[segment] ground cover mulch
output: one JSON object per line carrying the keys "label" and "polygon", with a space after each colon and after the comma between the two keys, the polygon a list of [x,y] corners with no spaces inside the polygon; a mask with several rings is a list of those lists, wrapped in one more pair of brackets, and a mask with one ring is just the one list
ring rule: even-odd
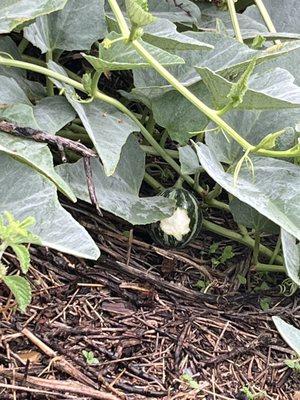
{"label": "ground cover mulch", "polygon": [[[33,301],[25,315],[15,311],[15,303],[1,285],[0,290],[0,399],[52,399],[109,399],[248,399],[242,389],[248,386],[254,395],[253,399],[282,399],[299,400],[300,374],[285,365],[285,360],[293,357],[293,352],[283,341],[275,329],[271,316],[277,315],[300,327],[300,303],[297,293],[292,296],[280,295],[278,283],[283,278],[257,275],[250,271],[251,259],[249,251],[242,246],[231,243],[236,256],[223,266],[213,267],[207,248],[217,239],[221,249],[230,243],[203,232],[197,241],[184,250],[174,251],[153,247],[145,228],[130,228],[110,215],[99,219],[87,205],[66,206],[89,231],[99,245],[103,256],[96,262],[84,261],[48,249],[32,248],[32,265],[29,276],[34,292]],[[18,265],[12,255],[6,253],[5,258],[12,271]],[[92,351],[95,365],[88,365],[82,351]],[[254,290],[266,280],[270,283],[264,293]],[[229,223],[220,216],[212,216],[217,223]],[[196,287],[200,280],[209,286],[201,290]],[[262,310],[262,299],[267,300],[268,309]],[[242,282],[239,276],[246,276],[247,283]]]}

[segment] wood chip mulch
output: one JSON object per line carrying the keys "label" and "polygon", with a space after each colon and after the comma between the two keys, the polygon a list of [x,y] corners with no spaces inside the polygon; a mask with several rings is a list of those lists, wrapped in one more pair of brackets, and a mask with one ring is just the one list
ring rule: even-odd
{"label": "wood chip mulch", "polygon": [[[106,223],[91,214],[87,208],[75,211],[77,218],[90,231],[103,253],[98,263],[85,261],[42,248],[32,248],[32,265],[29,276],[34,292],[33,301],[25,315],[15,311],[15,302],[0,285],[0,400],[77,399],[83,400],[154,399],[186,400],[190,399],[223,400],[231,399],[252,400],[244,393],[247,386],[255,399],[279,399],[300,400],[300,374],[286,366],[285,360],[293,358],[293,352],[283,341],[275,329],[271,317],[276,314],[296,326],[300,327],[300,302],[297,294],[288,297],[269,291],[268,298],[271,307],[263,312],[260,306],[261,295],[247,289],[255,277],[249,270],[249,253],[243,248],[233,244],[236,256],[226,268],[213,268],[205,250],[216,239],[204,233],[193,245],[183,251],[175,252],[154,247],[142,228],[133,230],[116,222]],[[209,282],[206,294],[194,287],[199,280]],[[5,258],[13,270],[17,260],[8,253]],[[247,278],[246,290],[237,277],[243,273]],[[83,351],[92,352],[90,364],[85,359]],[[224,240],[220,245],[229,244]]]}

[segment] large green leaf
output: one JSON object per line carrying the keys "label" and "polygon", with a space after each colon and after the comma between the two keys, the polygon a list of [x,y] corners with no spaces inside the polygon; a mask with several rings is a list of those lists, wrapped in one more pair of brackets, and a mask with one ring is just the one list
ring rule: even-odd
{"label": "large green leaf", "polygon": [[281,231],[281,237],[282,245],[284,256],[286,272],[289,277],[300,287],[300,245],[294,237],[283,229]]}
{"label": "large green leaf", "polygon": [[[291,32],[300,33],[300,28],[299,23],[300,11],[299,0],[264,0],[264,4],[267,9],[276,29],[280,32]],[[263,25],[264,22],[260,13],[256,6],[249,6],[245,12],[245,15],[250,17],[258,21]]]}
{"label": "large green leaf", "polygon": [[[273,70],[264,72],[257,74],[253,74],[250,78],[248,84],[248,89],[243,98],[243,102],[238,105],[238,108],[245,109],[276,109],[300,107],[300,87],[294,84],[295,78],[286,70],[279,68]],[[215,104],[220,108],[224,107],[229,102],[228,95],[234,83],[226,79],[207,68],[197,68],[198,71],[213,97]]]}
{"label": "large green leaf", "polygon": [[[123,149],[121,158],[114,175],[107,177],[102,166],[98,160],[92,159],[92,171],[97,197],[101,208],[110,212],[124,219],[133,224],[147,224],[161,219],[171,215],[174,210],[173,206],[173,202],[168,199],[159,196],[147,198],[142,198],[138,196],[145,169],[145,157],[135,138],[130,136]],[[77,197],[85,201],[90,202],[82,159],[74,164],[66,164],[56,167],[58,172],[70,185],[76,194]]]}
{"label": "large green leaf", "polygon": [[75,203],[76,198],[68,184],[57,174],[54,168],[53,163],[52,155],[50,150],[46,144],[38,143],[28,139],[19,138],[9,134],[0,131],[0,154],[5,153],[17,160],[28,165],[51,180],[59,189],[63,193]]}
{"label": "large green leaf", "polygon": [[277,329],[282,337],[285,341],[296,353],[299,358],[300,356],[300,330],[282,320],[280,317],[275,316],[271,318],[275,324]]}
{"label": "large green leaf", "polygon": [[67,0],[1,0],[0,9],[0,34],[5,33],[12,31],[15,27],[23,23],[31,20],[41,15],[52,13],[54,11],[62,9],[66,5]]}
{"label": "large green leaf", "polygon": [[[264,3],[278,32],[285,32],[300,33],[300,26],[299,22],[300,14],[299,0],[291,0],[287,1],[283,0],[264,0]],[[296,79],[296,84],[300,85],[300,71],[299,67],[300,61],[300,48],[298,50],[286,56],[267,63],[259,68],[265,70],[276,67],[280,67],[288,70]],[[254,5],[246,9],[245,15],[250,17],[261,23],[262,21],[261,16],[258,10]]]}
{"label": "large green leaf", "polygon": [[[170,91],[159,97],[152,99],[151,104],[152,109],[155,120],[159,125],[167,129],[172,139],[175,140],[181,144],[186,144],[191,137],[190,132],[200,131],[205,128],[209,119],[177,91]],[[208,105],[211,105],[211,97],[208,90],[203,82],[199,82],[189,88],[193,93]]]}
{"label": "large green leaf", "polygon": [[[278,139],[275,149],[282,150],[286,150],[294,145],[295,135],[294,131],[299,119],[299,110],[293,109],[288,110],[266,111],[243,111],[235,110],[223,116],[223,119],[243,137],[248,140],[251,144],[256,145],[269,134],[275,132],[288,128],[284,134]],[[209,124],[206,134],[206,143],[216,154],[219,161],[229,164],[232,164],[242,157],[243,151],[241,147],[237,142],[226,135],[219,130],[210,130],[215,128],[215,124]]]}
{"label": "large green leaf", "polygon": [[31,105],[31,103],[28,98],[26,94],[21,87],[20,87],[15,79],[0,75],[0,106],[1,108],[6,105],[8,104],[21,103],[29,105]]}
{"label": "large green leaf", "polygon": [[182,174],[185,175],[189,175],[197,173],[201,167],[196,153],[195,152],[194,148],[189,145],[185,145],[187,146],[179,147],[178,152],[179,150],[179,158],[181,169]]}
{"label": "large green leaf", "polygon": [[40,49],[42,53],[56,49],[69,50],[80,50],[89,49],[93,43],[100,39],[106,34],[106,30],[104,10],[104,0],[68,0],[66,5],[62,10],[37,18],[35,22],[24,29],[24,35],[29,41]]}
{"label": "large green leaf", "polygon": [[[15,68],[7,67],[0,65],[0,75],[2,75],[15,79],[15,80],[26,94],[31,98],[38,98],[42,97],[46,95],[46,91],[44,87],[38,82],[30,81],[26,78],[26,71],[19,68]],[[21,54],[13,40],[8,36],[0,36],[0,51],[9,54],[13,58],[17,60],[21,60]]]}
{"label": "large green leaf", "polygon": [[[189,32],[185,32],[186,36],[214,46],[213,50],[178,51],[177,54],[185,60],[185,64],[170,67],[170,72],[187,87],[201,80],[201,78],[196,71],[198,66],[200,68],[206,67],[219,74],[225,77],[235,77],[242,73],[246,68],[255,56],[257,65],[270,59],[273,59],[296,50],[300,48],[300,41],[288,42],[281,46],[263,50],[254,50],[245,45],[240,43],[232,38],[215,33]],[[165,80],[153,70],[139,70],[134,72],[134,82],[136,87],[150,87],[161,86],[170,90],[173,88],[165,82]]]}
{"label": "large green leaf", "polygon": [[[131,43],[127,43],[123,40],[122,40],[112,44],[109,48],[105,48],[103,42],[99,47],[99,56],[97,57],[83,54],[84,56],[95,69],[100,71],[109,70],[126,70],[140,68],[150,68],[149,63],[142,58],[135,50]],[[184,60],[177,56],[167,52],[159,48],[140,40],[147,51],[159,62],[163,65],[183,64]],[[112,31],[108,36],[106,40],[113,40],[118,39],[122,36]]]}
{"label": "large green leaf", "polygon": [[79,116],[102,161],[106,175],[113,175],[119,161],[122,149],[129,135],[137,129],[136,125],[125,115],[120,112],[116,109],[99,100],[95,100],[91,103],[86,104],[80,103],[70,96],[68,95],[67,97]]}
{"label": "large green leaf", "polygon": [[163,1],[159,0],[148,0],[149,7],[149,11],[156,17],[169,19],[170,21],[175,22],[186,23],[190,25],[199,23],[201,17],[201,13],[199,7],[190,0],[179,0],[181,1],[167,0]]}
{"label": "large green leaf", "polygon": [[254,229],[259,232],[274,233],[279,233],[279,227],[255,209],[249,205],[243,202],[236,198],[233,198],[229,204],[230,210],[236,223],[246,226],[248,228]]}
{"label": "large green leaf", "polygon": [[181,50],[189,50],[212,49],[212,46],[191,37],[187,36],[182,33],[178,32],[176,25],[167,19],[157,18],[154,23],[144,28],[143,39],[147,42],[153,45],[164,49],[168,51]]}
{"label": "large green leaf", "polygon": [[41,240],[42,245],[80,257],[91,259],[97,259],[99,256],[99,249],[84,228],[67,212],[63,209],[58,200],[55,186],[49,180],[38,174],[31,168],[17,161],[5,154],[0,154],[0,168],[2,172],[0,176],[0,215],[7,211],[11,211],[17,219],[21,220],[26,217],[31,216],[35,218],[35,224],[31,229],[32,233],[36,234]]}
{"label": "large green leaf", "polygon": [[[78,114],[103,163],[105,173],[109,175],[113,174],[119,161],[122,149],[129,135],[137,129],[136,125],[125,115],[120,112],[115,108],[99,100],[95,100],[90,103],[80,103],[76,97],[73,88],[67,85],[61,83],[54,80],[57,87],[65,89],[67,99]],[[50,68],[65,75],[64,69],[53,62],[49,63]]]}
{"label": "large green leaf", "polygon": [[44,131],[52,134],[56,133],[75,118],[75,113],[74,111],[64,96],[53,96],[51,97],[46,97],[39,101],[33,108],[33,114],[39,128]]}
{"label": "large green leaf", "polygon": [[[64,97],[55,96],[41,100],[36,106],[28,105],[29,101],[20,89],[14,80],[10,78],[0,77],[0,81],[4,78],[10,82],[14,82],[13,86],[8,85],[9,91],[6,99],[6,103],[19,99],[20,102],[24,100],[24,104],[18,103],[10,106],[6,108],[0,109],[0,117],[18,124],[25,127],[44,130],[47,132],[54,134],[74,118],[75,114],[71,107]],[[27,164],[52,181],[59,189],[63,193],[73,201],[77,200],[70,188],[54,170],[52,155],[47,145],[29,139],[17,137],[13,135],[5,133],[0,130],[0,151],[8,154],[19,161]],[[0,86],[0,96],[5,90],[5,86]]]}
{"label": "large green leaf", "polygon": [[288,162],[271,158],[251,157],[253,163],[255,176],[254,179],[250,170],[243,164],[236,184],[232,174],[226,173],[214,152],[206,145],[200,143],[196,145],[197,153],[202,166],[206,171],[216,182],[230,193],[242,201],[250,205],[262,214],[294,236],[299,239],[300,237],[300,167]]}

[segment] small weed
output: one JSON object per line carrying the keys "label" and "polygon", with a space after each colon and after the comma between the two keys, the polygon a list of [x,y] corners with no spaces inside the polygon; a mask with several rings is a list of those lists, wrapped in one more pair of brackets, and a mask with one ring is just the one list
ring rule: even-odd
{"label": "small weed", "polygon": [[87,364],[92,366],[97,365],[99,365],[99,361],[95,356],[94,358],[94,353],[91,351],[89,351],[83,350],[82,353],[84,357]]}

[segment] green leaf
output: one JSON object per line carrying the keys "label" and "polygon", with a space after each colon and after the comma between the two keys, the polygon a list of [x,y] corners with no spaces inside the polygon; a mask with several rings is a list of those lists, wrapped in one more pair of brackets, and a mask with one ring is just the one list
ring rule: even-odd
{"label": "green leaf", "polygon": [[76,111],[92,142],[103,163],[105,173],[109,176],[113,174],[119,162],[122,149],[131,133],[137,130],[136,125],[126,116],[113,107],[99,100],[95,100],[91,103],[86,104],[80,103],[72,98],[72,96],[66,95],[69,101]]}
{"label": "green leaf", "polygon": [[179,158],[181,169],[182,174],[185,175],[191,175],[197,173],[201,167],[196,153],[193,147],[189,145],[185,145],[187,146],[179,147]]}
{"label": "green leaf", "polygon": [[24,243],[41,244],[40,240],[37,236],[32,234],[28,229],[30,226],[35,224],[35,220],[32,216],[28,216],[21,221],[17,220],[9,211],[4,211],[4,218],[0,216],[0,238],[7,246],[11,246],[20,244]]}
{"label": "green leaf", "polygon": [[[264,111],[243,111],[233,110],[229,113],[223,116],[223,119],[245,139],[254,145],[258,144],[270,133],[276,132],[285,129],[285,134],[277,138],[276,150],[285,150],[293,147],[295,140],[295,129],[296,125],[299,120],[299,110],[288,109],[290,110]],[[240,145],[223,132],[218,129],[216,130],[214,124],[209,124],[205,136],[206,143],[213,151],[217,156],[218,160],[230,165],[236,163],[244,154]]]}
{"label": "green leaf", "polygon": [[233,178],[231,174],[225,172],[222,165],[218,160],[214,152],[209,149],[206,145],[200,143],[195,145],[201,165],[212,178],[230,193],[244,202],[250,205],[262,214],[297,238],[300,239],[300,214],[299,210],[300,198],[300,167],[285,161],[270,158],[252,157],[255,173],[255,180],[246,167],[242,167],[236,185],[234,185]]}
{"label": "green leaf", "polygon": [[[299,21],[299,2],[296,0],[290,0],[287,2],[284,0],[264,0],[264,4],[268,11],[271,19],[278,31],[285,32],[300,32]],[[245,15],[254,19],[258,21],[263,24],[264,22],[259,11],[257,7],[251,6],[245,11]]]}
{"label": "green leaf", "polygon": [[0,156],[0,168],[3,173],[0,177],[0,215],[6,211],[11,210],[17,219],[22,220],[29,215],[35,218],[36,223],[32,229],[32,233],[37,235],[41,240],[41,244],[48,247],[83,258],[96,259],[99,257],[99,249],[83,227],[62,208],[58,200],[55,186],[50,181],[39,174],[25,164],[21,163],[2,153]]}
{"label": "green leaf", "polygon": [[0,75],[0,106],[1,108],[6,105],[10,104],[19,103],[26,104],[31,106],[31,103],[28,98],[25,92],[23,91],[14,78],[11,78],[6,76]]}
{"label": "green leaf", "polygon": [[41,15],[52,13],[52,12],[63,8],[67,2],[67,0],[2,0],[0,6],[0,34],[7,33],[13,30],[14,28],[23,23],[31,20]]}
{"label": "green leaf", "polygon": [[147,1],[141,0],[125,0],[126,10],[128,17],[129,18],[132,25],[140,27],[148,25],[155,21],[155,17],[151,15],[152,14],[148,12],[148,8]]}
{"label": "green leaf", "polygon": [[[107,40],[112,41],[122,38],[122,36],[112,31],[107,37],[105,42],[99,45],[99,57],[90,56],[90,55],[83,54],[84,58],[97,70],[101,71],[110,70],[126,70],[140,68],[150,68],[150,65],[140,56],[138,54],[131,43],[127,43],[123,40],[120,40],[112,44],[109,48],[105,48]],[[145,48],[157,61],[166,66],[176,64],[183,64],[184,60],[178,56],[174,55],[141,40],[141,42]]]}
{"label": "green leaf", "polygon": [[[189,132],[202,130],[207,126],[208,118],[178,92],[174,91],[171,91],[161,96],[151,100],[151,104],[154,117],[157,124],[167,129],[169,134],[172,139],[177,141],[179,144],[183,145],[187,144],[191,136]],[[211,102],[209,93],[203,82],[200,82],[188,88],[198,97],[208,105],[211,105]]]}
{"label": "green leaf", "polygon": [[[45,176],[54,183],[59,189],[63,193],[73,201],[77,201],[70,188],[54,170],[52,155],[49,148],[46,144],[36,142],[29,139],[17,137],[13,135],[0,131],[0,151],[7,154],[21,162],[26,164]],[[26,105],[20,104],[1,111],[0,112],[0,116],[6,119],[17,123],[23,126],[39,129],[38,120],[40,119],[39,124],[43,126],[47,124],[47,112],[40,116],[37,114],[37,121],[33,113],[34,109]],[[48,123],[48,130],[55,124],[52,121]],[[63,117],[63,113],[55,120],[58,121]],[[40,113],[39,109],[36,113]]]}
{"label": "green leaf", "polygon": [[297,354],[300,358],[300,330],[282,320],[280,317],[274,316],[272,318],[275,325],[280,334],[285,341]]}
{"label": "green leaf", "polygon": [[155,16],[159,18],[166,18],[173,22],[185,23],[191,26],[194,24],[199,25],[201,18],[201,13],[198,5],[189,0],[180,0],[180,2],[174,1],[148,0],[149,9],[151,13]]}
{"label": "green leaf", "polygon": [[[185,32],[185,35],[196,40],[206,43],[214,47],[214,50],[207,50],[179,51],[176,53],[185,60],[185,65],[172,66],[169,70],[181,83],[188,87],[200,81],[201,77],[197,71],[198,67],[201,69],[206,67],[226,78],[231,80],[241,75],[255,56],[257,65],[268,60],[278,58],[278,57],[300,49],[300,41],[289,42],[282,45],[282,47],[270,48],[263,50],[254,50],[245,45],[240,43],[234,39],[215,33],[191,32]],[[166,84],[165,80],[157,73],[152,70],[139,70],[134,72],[134,82],[136,87],[160,87],[163,94],[165,89],[174,90],[174,88]]]}
{"label": "green leaf", "polygon": [[[143,179],[145,167],[145,156],[139,145],[134,137],[130,136],[123,149],[120,161],[113,175],[107,177],[102,166],[98,160],[93,159],[91,163],[96,192],[101,208],[114,214],[124,219],[132,224],[148,224],[160,220],[169,216],[174,212],[174,205],[172,201],[161,196],[142,198],[138,196],[140,187]],[[68,182],[74,191],[77,197],[85,201],[90,202],[82,160],[72,164],[66,164],[56,167],[57,172]]]}
{"label": "green leaf", "polygon": [[208,50],[214,47],[210,45],[188,36],[183,33],[178,32],[176,25],[167,19],[157,18],[152,24],[144,28],[143,40],[153,45],[161,48],[167,51],[190,50]]}
{"label": "green leaf", "polygon": [[230,210],[236,223],[243,225],[248,228],[255,229],[256,231],[270,233],[274,234],[275,233],[279,233],[279,227],[252,207],[236,198],[233,198],[229,204]]}
{"label": "green leaf", "polygon": [[275,145],[276,147],[277,139],[286,132],[284,131],[286,130],[282,130],[280,131],[268,134],[267,136],[263,138],[260,142],[255,148],[255,150],[262,149],[268,149],[266,150],[274,149]]}
{"label": "green leaf", "polygon": [[24,277],[18,276],[5,276],[2,281],[6,284],[13,294],[15,298],[19,308],[21,312],[25,312],[27,307],[30,303],[32,298],[31,288],[29,283]]}
{"label": "green leaf", "polygon": [[65,7],[61,10],[41,17],[37,18],[35,22],[29,26],[24,28],[24,35],[27,40],[40,49],[43,53],[57,49],[66,50],[81,50],[90,49],[93,43],[105,36],[106,30],[104,8],[104,0],[72,0],[68,0]]}
{"label": "green leaf", "polygon": [[[276,109],[300,107],[300,87],[294,84],[294,77],[286,70],[280,68],[252,75],[249,79],[247,92],[244,92],[243,101],[236,106],[242,109]],[[220,109],[228,103],[228,94],[233,89],[235,84],[207,68],[197,68],[198,71],[213,97],[214,101]]]}
{"label": "green leaf", "polygon": [[246,69],[236,83],[233,83],[227,97],[234,108],[235,107],[244,102],[243,101],[244,97],[248,89],[249,80],[251,75],[252,74],[255,67],[256,59],[254,58],[249,64]]}
{"label": "green leaf", "polygon": [[283,229],[281,231],[281,239],[283,252],[284,256],[286,273],[292,280],[294,282],[300,287],[300,245],[297,241],[295,237],[294,237]]}
{"label": "green leaf", "polygon": [[83,350],[82,353],[88,365],[97,365],[99,364],[99,360],[98,359],[94,357],[94,353],[91,351],[89,351]]}
{"label": "green leaf", "polygon": [[[40,83],[32,81],[26,79],[27,75],[27,71],[19,68],[11,68],[0,65],[0,74],[14,79],[18,83],[20,88],[31,98],[38,97],[38,98],[42,97],[46,95],[46,91],[44,87]],[[22,56],[13,40],[8,36],[0,36],[0,51],[9,54],[14,60],[21,60]]]}
{"label": "green leaf", "polygon": [[[291,39],[292,37],[291,33],[294,33],[296,39],[297,37],[296,33],[300,34],[299,13],[299,2],[296,0],[284,1],[286,0],[264,0],[264,3],[278,32],[284,32],[286,37],[290,34]],[[300,86],[300,71],[299,67],[300,61],[300,48],[298,50],[288,55],[266,63],[259,68],[260,72],[262,70],[266,71],[278,67],[288,70],[296,79],[295,83]],[[254,6],[248,7],[244,14],[259,22],[263,22],[259,10]]]}
{"label": "green leaf", "polygon": [[19,244],[17,245],[11,245],[12,248],[17,257],[18,260],[20,264],[21,269],[23,273],[27,273],[30,266],[30,254],[28,249],[26,246]]}
{"label": "green leaf", "polygon": [[269,297],[265,297],[261,299],[260,298],[259,304],[260,302],[260,306],[263,311],[266,311],[270,309],[270,305],[271,299]]}

